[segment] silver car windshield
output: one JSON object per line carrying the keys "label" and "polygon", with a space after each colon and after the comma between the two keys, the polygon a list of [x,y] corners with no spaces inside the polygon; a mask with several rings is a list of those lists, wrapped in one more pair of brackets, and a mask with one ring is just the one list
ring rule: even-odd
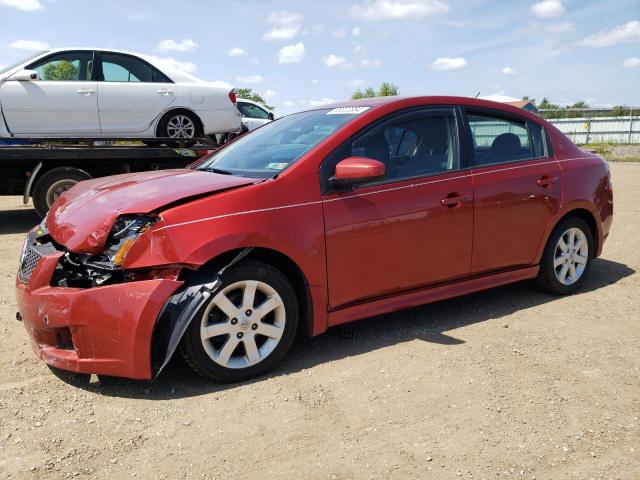
{"label": "silver car windshield", "polygon": [[357,115],[341,112],[337,109],[324,109],[312,111],[302,112],[284,117],[259,128],[232,143],[215,154],[196,168],[219,173],[257,178],[268,178],[276,176],[294,163],[313,147],[332,134]]}
{"label": "silver car windshield", "polygon": [[1,75],[14,69],[24,63],[26,63],[35,58],[47,52],[47,50],[44,50],[37,53],[24,58],[19,61],[4,67],[0,69],[0,75]]}

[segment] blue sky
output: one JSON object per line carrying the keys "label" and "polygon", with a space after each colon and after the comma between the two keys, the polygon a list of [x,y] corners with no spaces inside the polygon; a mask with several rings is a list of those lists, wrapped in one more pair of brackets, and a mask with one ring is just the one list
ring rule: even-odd
{"label": "blue sky", "polygon": [[118,48],[154,55],[185,68],[203,79],[252,88],[267,97],[280,115],[328,101],[346,99],[356,87],[377,86],[385,79],[398,85],[402,95],[435,94],[529,96],[539,100],[544,96],[559,104],[585,100],[594,105],[640,105],[640,0],[545,0],[537,1],[441,0],[246,1],[183,1],[0,0],[0,64],[8,64],[43,46],[60,47],[83,46]]}

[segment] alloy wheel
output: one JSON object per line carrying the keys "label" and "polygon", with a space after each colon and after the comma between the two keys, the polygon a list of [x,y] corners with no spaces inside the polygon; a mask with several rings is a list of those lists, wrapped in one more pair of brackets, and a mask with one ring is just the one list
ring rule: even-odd
{"label": "alloy wheel", "polygon": [[560,237],[556,245],[553,264],[556,277],[558,281],[564,285],[572,285],[580,279],[586,268],[588,260],[589,248],[587,237],[581,229],[573,227],[565,231]]}
{"label": "alloy wheel", "polygon": [[192,138],[195,136],[196,128],[192,119],[185,115],[180,114],[172,117],[169,120],[166,128],[168,136],[172,138]]}
{"label": "alloy wheel", "polygon": [[276,290],[264,282],[252,280],[243,280],[229,285],[216,294],[206,308],[201,319],[200,336],[205,351],[214,362],[224,367],[235,369],[250,367],[262,361],[272,353],[280,341],[285,330],[286,316],[284,302]]}

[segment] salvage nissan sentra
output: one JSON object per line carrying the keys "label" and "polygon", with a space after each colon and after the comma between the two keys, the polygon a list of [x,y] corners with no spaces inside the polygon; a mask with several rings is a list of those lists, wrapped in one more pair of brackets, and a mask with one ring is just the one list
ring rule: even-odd
{"label": "salvage nissan sentra", "polygon": [[217,381],[239,381],[271,370],[289,350],[299,330],[310,336],[353,320],[528,279],[547,292],[568,295],[583,286],[593,258],[599,255],[612,223],[613,203],[609,169],[603,158],[580,149],[554,127],[530,112],[491,102],[457,97],[392,98],[348,102],[284,117],[230,143],[194,168],[114,176],[81,182],[56,200],[44,222],[26,236],[16,281],[19,312],[38,356],[52,366],[72,371],[146,379],[154,378],[178,350],[195,370]]}

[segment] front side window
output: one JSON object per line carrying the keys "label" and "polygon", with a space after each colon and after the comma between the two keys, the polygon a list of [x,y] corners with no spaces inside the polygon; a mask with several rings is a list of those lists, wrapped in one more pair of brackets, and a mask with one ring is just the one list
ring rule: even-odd
{"label": "front side window", "polygon": [[144,82],[149,83],[153,82],[170,83],[167,77],[150,64],[138,58],[128,55],[106,52],[102,52],[102,68],[103,80],[107,82]]}
{"label": "front side window", "polygon": [[544,156],[544,146],[542,138],[542,128],[534,124],[499,117],[484,113],[480,114],[471,113],[467,116],[473,142],[475,165],[480,166],[532,159]]}
{"label": "front side window", "polygon": [[323,109],[293,114],[270,123],[244,136],[220,150],[200,165],[198,169],[219,173],[244,176],[254,178],[268,178],[276,176],[294,163],[312,148],[334,133],[341,127],[357,116],[357,114],[347,114],[331,109]]}
{"label": "front side window", "polygon": [[93,72],[93,52],[86,52],[63,52],[50,56],[31,65],[27,68],[38,72],[40,80],[47,81],[86,81],[91,80]]}
{"label": "front side window", "polygon": [[421,112],[401,115],[391,119],[354,137],[332,154],[329,161],[327,175],[332,175],[336,164],[341,160],[348,157],[364,157],[377,160],[385,164],[386,172],[384,181],[394,181],[436,174],[458,169],[459,165],[456,144],[456,120],[453,112],[446,110],[429,112]]}
{"label": "front side window", "polygon": [[249,118],[262,119],[269,119],[268,113],[263,109],[247,102],[243,102],[239,101],[237,107],[243,117]]}

